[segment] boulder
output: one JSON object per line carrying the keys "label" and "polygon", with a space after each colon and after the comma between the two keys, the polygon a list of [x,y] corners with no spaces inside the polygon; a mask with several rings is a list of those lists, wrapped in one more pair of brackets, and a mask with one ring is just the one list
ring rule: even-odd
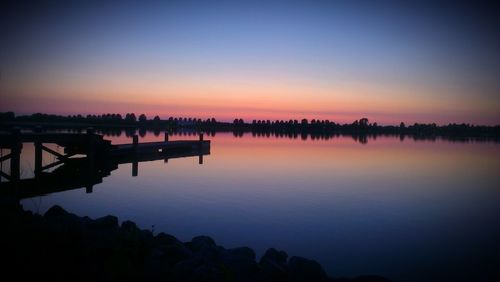
{"label": "boulder", "polygon": [[353,282],[390,282],[393,280],[387,279],[387,278],[375,275],[360,275],[362,276],[358,276],[352,279]]}
{"label": "boulder", "polygon": [[226,269],[230,272],[232,276],[242,281],[247,280],[251,278],[261,269],[255,260],[255,252],[251,248],[245,247],[230,249],[221,251],[221,260],[225,269]]}
{"label": "boulder", "polygon": [[47,218],[49,218],[60,217],[69,215],[69,213],[60,206],[59,205],[55,205],[46,211],[46,212],[44,216]]}
{"label": "boulder", "polygon": [[255,261],[256,255],[253,249],[252,249],[248,247],[238,247],[240,248],[235,248],[226,250],[224,253],[228,255],[233,259],[242,259]]}
{"label": "boulder", "polygon": [[169,234],[168,234],[161,232],[157,235],[156,235],[154,239],[156,244],[161,245],[170,245],[180,243],[180,241],[175,237]]}
{"label": "boulder", "polygon": [[187,242],[185,245],[192,251],[194,255],[200,258],[207,260],[217,260],[218,256],[221,249],[217,247],[213,239],[207,236],[197,236],[192,239],[191,242]]}
{"label": "boulder", "polygon": [[261,271],[261,280],[268,281],[288,281],[287,267],[286,262],[287,264],[287,257],[288,257],[287,253],[283,251],[279,251],[273,248],[269,248],[262,257],[260,261]]}
{"label": "boulder", "polygon": [[194,251],[204,248],[209,247],[214,247],[216,246],[215,242],[211,237],[207,236],[197,236],[192,239],[189,245]]}
{"label": "boulder", "polygon": [[174,243],[176,244],[166,245],[161,247],[161,251],[163,252],[163,256],[166,261],[171,264],[176,264],[187,259],[191,259],[193,255],[190,249],[180,243]]}
{"label": "boulder", "polygon": [[320,264],[316,261],[294,256],[290,259],[288,264],[290,281],[319,281],[326,280],[327,276]]}
{"label": "boulder", "polygon": [[118,228],[118,218],[115,216],[108,215],[97,219],[91,222],[90,221],[89,227],[93,229],[104,230],[114,230]]}
{"label": "boulder", "polygon": [[127,220],[121,224],[121,227],[122,231],[136,233],[134,232],[138,232],[140,230],[134,222]]}
{"label": "boulder", "polygon": [[279,251],[274,248],[269,248],[262,257],[260,261],[260,263],[273,262],[282,265],[286,265],[286,263],[288,255],[287,253],[283,251]]}

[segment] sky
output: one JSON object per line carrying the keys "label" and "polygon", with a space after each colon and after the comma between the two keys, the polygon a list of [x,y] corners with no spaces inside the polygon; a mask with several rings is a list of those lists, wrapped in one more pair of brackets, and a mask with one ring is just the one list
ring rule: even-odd
{"label": "sky", "polygon": [[60,114],[144,113],[148,116],[214,118],[229,121],[235,118],[251,119],[327,119],[343,123],[366,117],[381,124],[394,124],[419,122],[445,124],[449,123],[500,124],[500,20],[499,10],[486,3],[426,2],[378,1],[105,1],[8,1],[0,3],[0,111],[13,111],[17,114],[29,114],[37,112]]}

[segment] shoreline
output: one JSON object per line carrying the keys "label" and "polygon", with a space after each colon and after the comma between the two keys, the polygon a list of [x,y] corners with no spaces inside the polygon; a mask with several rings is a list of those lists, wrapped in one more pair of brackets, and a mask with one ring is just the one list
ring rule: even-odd
{"label": "shoreline", "polygon": [[353,278],[337,278],[329,277],[318,262],[297,256],[290,256],[285,252],[270,247],[258,261],[254,251],[248,247],[242,247],[227,249],[219,245],[209,236],[197,236],[188,242],[182,242],[173,236],[162,232],[155,236],[151,231],[139,229],[133,221],[125,221],[120,225],[117,217],[110,215],[95,219],[77,216],[66,211],[58,205],[51,207],[43,216],[24,210],[19,203],[11,199],[2,199],[1,215],[4,225],[2,254],[6,262],[5,269],[14,273],[22,273],[37,279],[56,279],[81,280],[96,279],[100,280],[197,281],[383,281],[391,281],[383,277],[371,275],[360,276]]}

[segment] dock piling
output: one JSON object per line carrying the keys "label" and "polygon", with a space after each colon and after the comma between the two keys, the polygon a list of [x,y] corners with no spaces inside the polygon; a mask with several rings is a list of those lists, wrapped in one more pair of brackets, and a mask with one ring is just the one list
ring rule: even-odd
{"label": "dock piling", "polygon": [[138,146],[138,135],[134,135],[133,138],[133,150],[136,151]]}
{"label": "dock piling", "polygon": [[42,157],[43,159],[42,150],[42,143],[38,141],[36,141],[35,144],[35,177],[38,177],[40,174],[42,170],[42,163],[43,165]]}
{"label": "dock piling", "polygon": [[11,179],[15,181],[20,179],[20,156],[22,147],[22,143],[20,139],[20,129],[15,127],[12,131],[13,139],[13,143],[11,149],[10,169],[11,169],[10,173]]}

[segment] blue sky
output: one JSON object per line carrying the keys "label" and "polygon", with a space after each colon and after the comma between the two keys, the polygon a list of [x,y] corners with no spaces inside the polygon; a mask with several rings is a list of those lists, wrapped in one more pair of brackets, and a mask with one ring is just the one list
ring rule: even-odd
{"label": "blue sky", "polygon": [[[94,104],[115,102],[133,104],[145,96],[145,103],[164,104],[166,115],[172,108],[194,112],[189,103],[200,97],[208,99],[213,95],[230,106],[224,113],[240,112],[243,103],[253,102],[259,91],[275,98],[267,108],[275,107],[277,101],[284,98],[296,99],[295,107],[276,109],[282,113],[297,114],[298,105],[306,103],[303,113],[324,112],[326,108],[315,109],[315,105],[332,103],[331,116],[343,111],[361,115],[372,113],[403,116],[409,111],[420,116],[428,114],[445,121],[500,121],[494,110],[500,106],[497,77],[500,64],[496,11],[482,6],[439,3],[430,4],[403,4],[387,1],[374,2],[333,1],[123,1],[35,1],[3,5],[0,52],[2,79],[1,96],[11,110],[22,112],[54,110],[50,108],[36,108],[36,101],[44,99],[77,101],[89,86],[85,109],[77,107],[73,111],[84,112]],[[355,104],[366,97],[374,100],[373,108],[363,105],[356,109]],[[440,106],[430,111],[426,107],[434,98]],[[215,112],[210,105],[200,104],[203,113]],[[285,95],[289,89],[302,89],[295,94]],[[400,113],[396,102],[399,98],[401,102]],[[168,100],[175,100],[176,105],[169,105]],[[186,95],[185,104],[178,99]],[[99,99],[98,90],[106,100]],[[308,105],[307,94],[313,101]],[[133,94],[126,89],[137,89]],[[447,117],[438,117],[444,111]],[[446,109],[447,100],[452,106]],[[26,100],[34,102],[29,107]]]}

